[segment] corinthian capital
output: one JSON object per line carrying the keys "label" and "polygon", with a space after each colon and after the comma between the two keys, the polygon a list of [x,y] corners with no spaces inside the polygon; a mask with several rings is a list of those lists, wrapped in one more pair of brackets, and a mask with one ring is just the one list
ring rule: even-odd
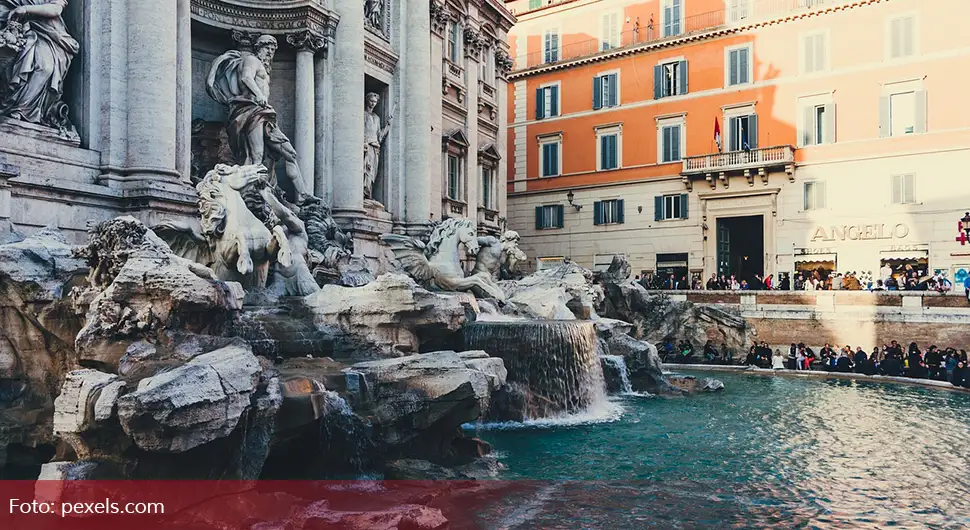
{"label": "corinthian capital", "polygon": [[323,35],[310,30],[305,30],[299,32],[287,34],[286,41],[292,46],[298,50],[306,50],[314,53],[327,48],[327,40]]}

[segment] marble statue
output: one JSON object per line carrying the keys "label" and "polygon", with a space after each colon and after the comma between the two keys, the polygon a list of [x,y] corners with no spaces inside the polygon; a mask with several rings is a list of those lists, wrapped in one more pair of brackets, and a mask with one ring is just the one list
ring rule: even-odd
{"label": "marble statue", "polygon": [[494,281],[490,272],[486,270],[477,270],[466,277],[459,259],[459,246],[463,244],[470,255],[479,255],[480,245],[474,225],[468,219],[450,218],[440,223],[432,230],[427,244],[411,237],[395,234],[385,234],[380,237],[390,247],[398,261],[406,272],[419,283],[430,289],[449,291],[469,291],[480,297],[494,298],[500,301],[505,301],[504,292]]}
{"label": "marble statue", "polygon": [[68,0],[0,0],[0,50],[6,48],[14,52],[14,56],[0,74],[0,114],[15,119],[56,128],[65,136],[76,137],[77,133],[69,122],[67,105],[62,101],[64,83],[72,60],[79,51],[79,44],[69,33],[62,16]]}
{"label": "marble statue", "polygon": [[374,112],[380,98],[376,93],[370,92],[365,97],[364,166],[364,198],[373,200],[373,187],[378,173],[382,143],[387,136],[393,116],[388,116],[387,124],[382,127],[380,116]]}
{"label": "marble statue", "polygon": [[384,30],[383,26],[384,12],[384,0],[364,0],[365,23],[367,26],[377,30],[383,34]]}
{"label": "marble statue", "polygon": [[[271,65],[278,46],[276,39],[269,35],[263,35],[254,43],[254,52],[231,50],[217,58],[212,65],[206,83],[207,93],[217,102],[229,107],[229,117],[227,128],[230,146],[237,163],[248,166],[264,164],[272,168],[276,160],[284,161],[287,174],[296,192],[296,203],[300,205],[317,200],[308,189],[297,160],[297,154],[290,141],[278,127],[276,110],[268,104]],[[271,174],[270,183],[276,184]]]}
{"label": "marble statue", "polygon": [[288,266],[281,261],[277,263],[273,269],[274,283],[279,285],[279,294],[287,296],[304,296],[317,292],[319,288],[309,267],[309,237],[304,222],[278,199],[270,186],[263,186],[260,190],[260,194],[285,232],[290,249],[291,262]]}
{"label": "marble statue", "polygon": [[[263,165],[233,166],[218,164],[197,186],[201,219],[201,233],[188,224],[168,222],[152,227],[158,236],[166,241],[177,255],[211,267],[219,279],[239,282],[248,291],[260,290],[266,287],[271,265],[275,260],[286,271],[293,271],[294,261],[306,258],[295,254],[290,242],[293,236],[301,242],[306,240],[305,231],[299,235],[299,228],[285,212],[277,211],[276,203],[270,203],[274,227],[268,228],[247,206],[244,195],[252,187],[267,187],[267,169]],[[286,220],[276,218],[282,212]]]}
{"label": "marble statue", "polygon": [[493,280],[512,279],[518,262],[527,259],[526,255],[518,248],[519,235],[514,231],[507,231],[499,238],[492,236],[479,237],[478,240],[480,249],[476,256],[476,261],[472,271],[472,275],[480,273],[489,275]]}

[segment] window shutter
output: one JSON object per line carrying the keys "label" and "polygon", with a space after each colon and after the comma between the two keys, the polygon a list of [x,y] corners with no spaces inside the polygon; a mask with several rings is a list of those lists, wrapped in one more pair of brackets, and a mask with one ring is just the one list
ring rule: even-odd
{"label": "window shutter", "polygon": [[758,115],[748,115],[748,140],[749,148],[753,150],[758,148]]}
{"label": "window shutter", "polygon": [[663,220],[663,196],[655,196],[655,221],[659,221]]}
{"label": "window shutter", "polygon": [[611,135],[610,138],[610,167],[615,169],[619,168],[618,157],[619,159],[618,135]]}
{"label": "window shutter", "polygon": [[914,182],[915,178],[913,174],[903,176],[904,190],[903,198],[906,203],[915,203]]}
{"label": "window shutter", "polygon": [[738,151],[740,148],[740,142],[738,124],[739,118],[733,117],[728,119],[729,143],[728,141],[729,151]]}
{"label": "window shutter", "polygon": [[544,42],[545,49],[544,52],[544,58],[546,63],[551,62],[551,54],[552,46],[551,35],[550,31],[545,33]]}
{"label": "window shutter", "polygon": [[551,34],[552,49],[551,53],[552,55],[552,62],[558,61],[559,56],[558,49],[558,41],[559,37],[558,31]]}
{"label": "window shutter", "polygon": [[808,182],[803,184],[803,210],[806,211],[810,210],[814,203],[810,198],[810,194],[813,190],[812,185],[813,184]]}
{"label": "window shutter", "polygon": [[559,98],[559,86],[552,86],[547,88],[550,92],[550,108],[547,113],[549,117],[555,116],[559,116],[559,110],[558,106]]}
{"label": "window shutter", "polygon": [[662,127],[661,134],[662,134],[661,149],[662,149],[661,156],[661,162],[669,162],[671,159],[671,127]]}
{"label": "window shutter", "polygon": [[879,103],[879,136],[884,138],[891,136],[890,107],[890,96],[881,96]]}
{"label": "window shutter", "polygon": [[610,50],[610,15],[604,15],[602,18],[602,35],[601,50]]}
{"label": "window shutter", "polygon": [[603,220],[603,203],[600,201],[595,201],[594,204],[594,225],[598,225],[602,224]]}
{"label": "window shutter", "polygon": [[546,144],[540,144],[540,178],[548,175],[549,156]]}
{"label": "window shutter", "polygon": [[903,176],[899,175],[893,175],[892,178],[891,196],[891,200],[893,204],[901,204],[903,201]]}
{"label": "window shutter", "polygon": [[602,89],[602,77],[593,77],[593,110],[599,110],[602,106],[602,96],[603,98]]}
{"label": "window shutter", "polygon": [[559,164],[559,151],[560,145],[557,143],[551,143],[547,145],[549,153],[549,166],[550,170],[549,175],[552,176],[559,175],[560,171]]}
{"label": "window shutter", "polygon": [[599,169],[603,170],[608,168],[608,136],[604,135],[598,137],[599,145]]}
{"label": "window shutter", "polygon": [[670,161],[677,161],[681,159],[681,126],[670,127],[671,133],[670,137],[671,143],[670,151],[671,155]]}
{"label": "window shutter", "polygon": [[672,7],[668,6],[664,8],[665,21],[664,19],[664,36],[666,37],[672,35],[673,12]]}
{"label": "window shutter", "polygon": [[836,143],[836,107],[834,103],[829,103],[824,106],[824,121],[823,127],[824,139],[819,139],[819,143]]}
{"label": "window shutter", "polygon": [[815,106],[810,105],[803,108],[802,129],[800,137],[803,146],[815,145],[816,142],[815,137],[816,126],[815,128]]}
{"label": "window shutter", "polygon": [[557,205],[556,210],[557,215],[556,220],[558,229],[564,227],[564,205]]}
{"label": "window shutter", "polygon": [[536,230],[540,230],[544,228],[543,219],[543,207],[538,205],[535,209],[535,226]]}
{"label": "window shutter", "polygon": [[664,75],[663,74],[663,65],[655,65],[654,70],[654,99],[660,99],[663,97],[662,88]]}
{"label": "window shutter", "polygon": [[748,66],[749,60],[749,49],[742,49],[738,51],[739,59],[739,74],[738,79],[741,84],[750,83]]}
{"label": "window shutter", "polygon": [[925,90],[918,90],[914,92],[914,133],[925,133],[927,129],[927,94]]}
{"label": "window shutter", "polygon": [[624,223],[624,200],[619,198],[616,202],[617,214],[616,222],[620,224]]}
{"label": "window shutter", "polygon": [[618,93],[619,91],[617,74],[608,74],[609,84],[609,98],[608,102],[609,106],[618,106]]}
{"label": "window shutter", "polygon": [[814,40],[815,47],[814,54],[814,71],[823,71],[828,69],[826,51],[826,42],[827,36],[824,34],[818,34]]}
{"label": "window shutter", "polygon": [[686,94],[689,92],[688,87],[688,61],[681,61],[678,66],[679,70],[678,89],[677,91],[678,95]]}
{"label": "window shutter", "polygon": [[544,118],[544,88],[536,88],[536,107],[535,116],[537,120]]}
{"label": "window shutter", "polygon": [[681,0],[672,0],[672,4],[673,17],[674,21],[672,25],[672,34],[675,35],[680,34],[681,30],[680,9],[681,4]]}
{"label": "window shutter", "polygon": [[729,67],[729,85],[733,86],[739,83],[738,77],[739,65],[738,67],[739,57],[740,50],[734,50],[729,53],[728,69]]}
{"label": "window shutter", "polygon": [[826,190],[826,182],[815,182],[815,190],[816,208],[823,209],[827,207],[826,204],[827,199]]}
{"label": "window shutter", "polygon": [[903,19],[896,19],[891,22],[890,38],[891,42],[891,58],[897,58],[902,56],[903,34]]}
{"label": "window shutter", "polygon": [[914,17],[908,17],[902,20],[902,43],[900,47],[900,50],[903,56],[909,56],[914,53],[915,41],[915,35],[914,31],[915,21]]}
{"label": "window shutter", "polygon": [[680,207],[681,219],[688,219],[688,212],[689,194],[680,194]]}

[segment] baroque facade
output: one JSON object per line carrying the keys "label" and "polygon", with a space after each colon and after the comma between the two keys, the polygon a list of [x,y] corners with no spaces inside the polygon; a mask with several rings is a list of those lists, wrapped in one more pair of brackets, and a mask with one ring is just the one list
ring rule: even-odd
{"label": "baroque facade", "polygon": [[[49,32],[62,30],[59,65],[66,71],[61,92],[51,91],[41,120],[12,110],[0,118],[0,223],[26,233],[54,224],[79,241],[89,224],[128,212],[151,226],[165,219],[194,219],[197,215],[195,182],[218,162],[243,163],[254,156],[262,157],[292,201],[299,202],[315,197],[332,209],[333,217],[354,236],[363,254],[377,257],[379,235],[392,232],[422,234],[429,222],[446,217],[468,217],[484,232],[497,232],[505,203],[505,188],[496,183],[505,170],[505,76],[511,65],[504,40],[515,19],[497,0],[450,2],[415,0],[53,0],[47,2],[11,0],[0,7],[0,66],[5,69],[22,55],[18,32],[45,20],[40,14],[58,13]],[[448,187],[448,153],[459,154],[459,188]],[[247,109],[233,103],[240,93],[253,100]],[[259,72],[240,73],[249,57]],[[20,4],[42,5],[41,11],[14,8]],[[34,24],[17,26],[23,17]]]}
{"label": "baroque facade", "polygon": [[908,265],[929,275],[939,270],[958,280],[970,271],[970,247],[959,225],[970,201],[958,176],[970,161],[970,118],[960,111],[960,83],[970,65],[969,38],[947,15],[966,7],[960,0],[797,0],[778,2],[707,0],[513,0],[506,3],[519,19],[509,38],[515,67],[510,75],[509,218],[522,237],[522,248],[541,263],[569,258],[586,267],[605,268],[616,254],[625,254],[637,274],[670,276],[725,274],[786,276],[797,272],[876,272],[886,267],[898,272]]}

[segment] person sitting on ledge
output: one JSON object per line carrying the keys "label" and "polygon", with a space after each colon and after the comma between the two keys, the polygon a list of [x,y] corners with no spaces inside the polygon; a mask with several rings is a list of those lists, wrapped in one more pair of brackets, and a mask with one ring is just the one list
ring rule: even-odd
{"label": "person sitting on ledge", "polygon": [[847,352],[843,350],[836,363],[836,371],[840,373],[851,373],[853,366],[852,362],[849,357]]}
{"label": "person sitting on ledge", "polygon": [[772,369],[778,370],[785,369],[785,359],[780,350],[775,348],[772,358]]}

